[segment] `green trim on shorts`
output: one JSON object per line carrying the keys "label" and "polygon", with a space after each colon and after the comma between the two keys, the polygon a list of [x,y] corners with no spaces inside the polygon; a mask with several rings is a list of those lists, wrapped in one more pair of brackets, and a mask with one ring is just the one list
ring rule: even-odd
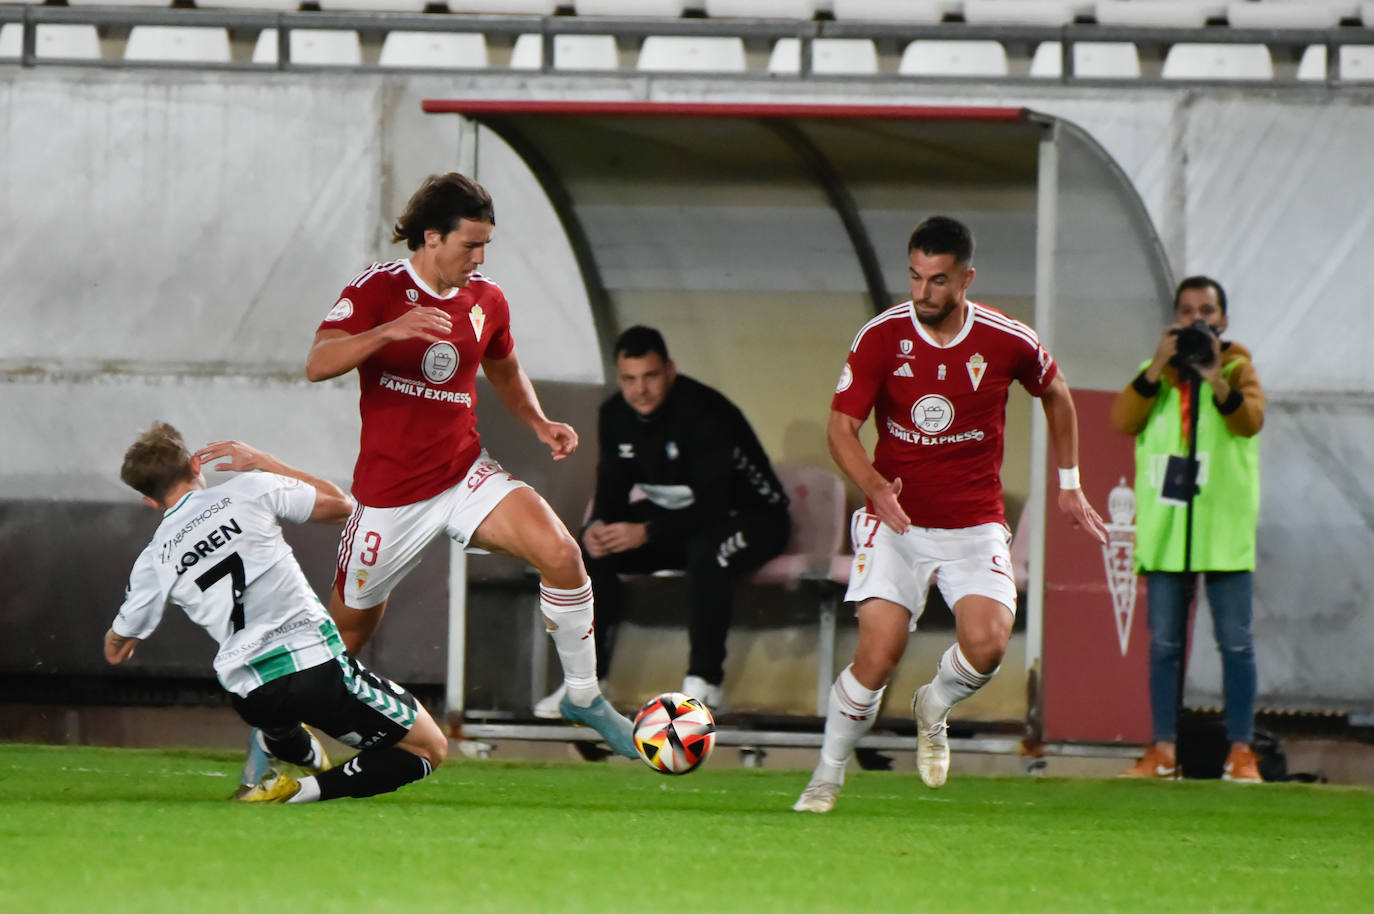
{"label": "green trim on shorts", "polygon": [[336,658],[344,672],[345,682],[350,692],[361,701],[408,730],[412,727],[417,718],[417,711],[387,692],[377,689],[364,680],[355,676],[351,665],[346,657]]}

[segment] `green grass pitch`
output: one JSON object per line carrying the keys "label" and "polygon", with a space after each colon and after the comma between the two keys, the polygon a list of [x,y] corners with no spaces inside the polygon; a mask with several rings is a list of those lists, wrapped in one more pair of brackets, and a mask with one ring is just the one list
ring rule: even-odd
{"label": "green grass pitch", "polygon": [[851,774],[837,809],[828,815],[796,814],[789,808],[806,782],[805,772],[734,768],[721,759],[692,775],[672,779],[635,764],[551,764],[451,761],[428,779],[389,796],[300,806],[251,806],[227,802],[241,759],[214,753],[0,745],[0,911],[228,914],[232,912],[642,912],[1101,912],[1361,912],[1374,910],[1374,791],[1314,786],[960,777],[956,766],[946,787],[929,791],[914,775],[870,772]]}

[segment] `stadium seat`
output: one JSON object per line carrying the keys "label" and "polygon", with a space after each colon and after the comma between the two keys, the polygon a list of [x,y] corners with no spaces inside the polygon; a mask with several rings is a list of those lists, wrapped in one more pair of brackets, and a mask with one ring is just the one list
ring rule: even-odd
{"label": "stadium seat", "polygon": [[844,546],[848,530],[845,485],[836,472],[816,467],[778,463],[773,467],[789,499],[789,514],[792,521],[792,529],[785,552],[761,566],[751,577],[753,583],[795,585],[805,577],[829,578],[832,559]]}
{"label": "stadium seat", "polygon": [[[553,68],[563,70],[619,70],[619,56],[615,37],[611,35],[555,35]],[[539,69],[541,64],[542,36],[538,34],[525,34],[518,37],[513,48],[509,64],[511,69]]]}
{"label": "stadium seat", "polygon": [[958,41],[932,40],[916,40],[907,45],[900,60],[898,73],[910,76],[1006,76],[1008,72],[1007,56],[1004,48],[999,42],[982,40]]}
{"label": "stadium seat", "polygon": [[553,15],[559,4],[558,0],[448,0],[447,4],[450,12],[495,14],[500,15],[535,15],[548,16]]}
{"label": "stadium seat", "polygon": [[145,7],[159,7],[166,8],[171,6],[171,0],[119,0],[115,3],[110,0],[69,0],[68,6],[109,6],[126,7],[130,6]]}
{"label": "stadium seat", "polygon": [[[361,64],[361,45],[358,32],[349,30],[293,29],[290,34],[290,55],[292,64],[327,66],[357,66]],[[277,43],[277,29],[271,28],[260,31],[252,57],[252,62],[259,64],[274,64],[278,62]]]}
{"label": "stadium seat", "polygon": [[1342,6],[1351,6],[1351,4],[1333,5],[1317,1],[1303,3],[1268,0],[1257,2],[1230,2],[1227,7],[1227,19],[1230,26],[1240,28],[1335,28],[1339,25],[1343,15]]}
{"label": "stadium seat", "polygon": [[1258,44],[1222,44],[1195,43],[1173,45],[1166,54],[1160,74],[1165,79],[1267,80],[1273,78],[1273,65],[1268,47]]}
{"label": "stadium seat", "polygon": [[130,29],[124,55],[125,60],[207,63],[226,63],[231,61],[229,36],[226,28],[137,25]]}
{"label": "stadium seat", "polygon": [[199,8],[213,9],[258,10],[281,11],[297,11],[300,6],[300,0],[201,0],[195,5]]}
{"label": "stadium seat", "polygon": [[[1076,42],[1073,46],[1075,77],[1090,78],[1138,78],[1141,74],[1140,58],[1136,47],[1132,42]],[[1062,74],[1062,51],[1060,41],[1041,42],[1037,47],[1030,65],[1029,76],[1043,78],[1059,78]]]}
{"label": "stadium seat", "polygon": [[871,21],[917,23],[924,24],[941,22],[946,12],[956,12],[962,4],[948,0],[832,0],[832,13],[837,21]]}
{"label": "stadium seat", "polygon": [[1035,25],[1061,25],[1073,22],[1076,16],[1090,14],[1093,9],[1092,0],[1073,2],[1069,0],[965,0],[963,14],[965,21],[972,24]]}
{"label": "stadium seat", "polygon": [[[37,28],[35,53],[37,57],[49,59],[97,59],[101,57],[100,45],[96,27],[91,25],[39,24]],[[9,23],[0,27],[0,58],[20,58],[22,51],[22,23]]]}
{"label": "stadium seat", "polygon": [[386,33],[377,64],[386,67],[476,68],[485,68],[488,64],[488,53],[485,37],[479,33],[425,32],[397,30]]}
{"label": "stadium seat", "polygon": [[[875,74],[879,72],[877,48],[871,39],[815,39],[812,43],[812,72],[819,74]],[[768,68],[771,73],[800,73],[801,41],[795,38],[784,38],[777,41],[771,53]]]}
{"label": "stadium seat", "polygon": [[1101,25],[1121,25],[1143,27],[1168,27],[1201,28],[1209,18],[1220,17],[1225,14],[1226,0],[1208,0],[1097,0],[1094,11],[1097,22]]}
{"label": "stadium seat", "polygon": [[327,12],[359,11],[364,12],[407,12],[418,13],[424,11],[426,4],[425,0],[318,0],[321,10]]}
{"label": "stadium seat", "polygon": [[[1340,47],[1337,58],[1338,64],[1337,78],[1343,81],[1360,82],[1374,81],[1374,45],[1346,45]],[[1321,45],[1312,45],[1307,48],[1298,67],[1297,78],[1301,80],[1322,80],[1326,79],[1327,58],[1326,47]]]}
{"label": "stadium seat", "polygon": [[686,0],[576,0],[575,11],[580,16],[609,16],[645,18],[656,17],[677,18],[682,15]]}
{"label": "stadium seat", "polygon": [[643,42],[637,64],[638,70],[654,72],[744,72],[747,67],[743,39],[736,37],[702,37],[648,36]]}
{"label": "stadium seat", "polygon": [[704,0],[704,10],[710,18],[740,18],[811,19],[816,11],[816,0]]}

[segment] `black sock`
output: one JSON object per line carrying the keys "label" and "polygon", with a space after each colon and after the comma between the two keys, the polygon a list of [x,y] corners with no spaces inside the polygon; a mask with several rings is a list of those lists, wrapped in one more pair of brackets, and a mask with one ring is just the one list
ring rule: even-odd
{"label": "black sock", "polygon": [[311,737],[304,727],[298,724],[291,728],[271,731],[262,730],[268,752],[276,758],[295,764],[305,766],[314,764],[313,750]]}
{"label": "black sock", "polygon": [[430,774],[431,768],[428,761],[405,750],[393,747],[379,750],[365,750],[347,762],[316,776],[321,800],[343,797],[363,798],[393,791],[406,784],[422,779]]}

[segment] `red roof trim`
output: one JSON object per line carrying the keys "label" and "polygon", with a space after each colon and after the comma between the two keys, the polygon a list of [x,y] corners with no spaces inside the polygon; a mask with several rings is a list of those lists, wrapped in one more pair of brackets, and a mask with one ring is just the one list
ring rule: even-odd
{"label": "red roof trim", "polygon": [[676,103],[633,101],[567,101],[428,99],[422,102],[422,109],[428,113],[454,113],[472,116],[495,115],[661,116],[696,117],[855,119],[1006,121],[1023,120],[1027,115],[1027,109],[1016,107],[940,106],[910,105],[851,105],[740,103]]}

